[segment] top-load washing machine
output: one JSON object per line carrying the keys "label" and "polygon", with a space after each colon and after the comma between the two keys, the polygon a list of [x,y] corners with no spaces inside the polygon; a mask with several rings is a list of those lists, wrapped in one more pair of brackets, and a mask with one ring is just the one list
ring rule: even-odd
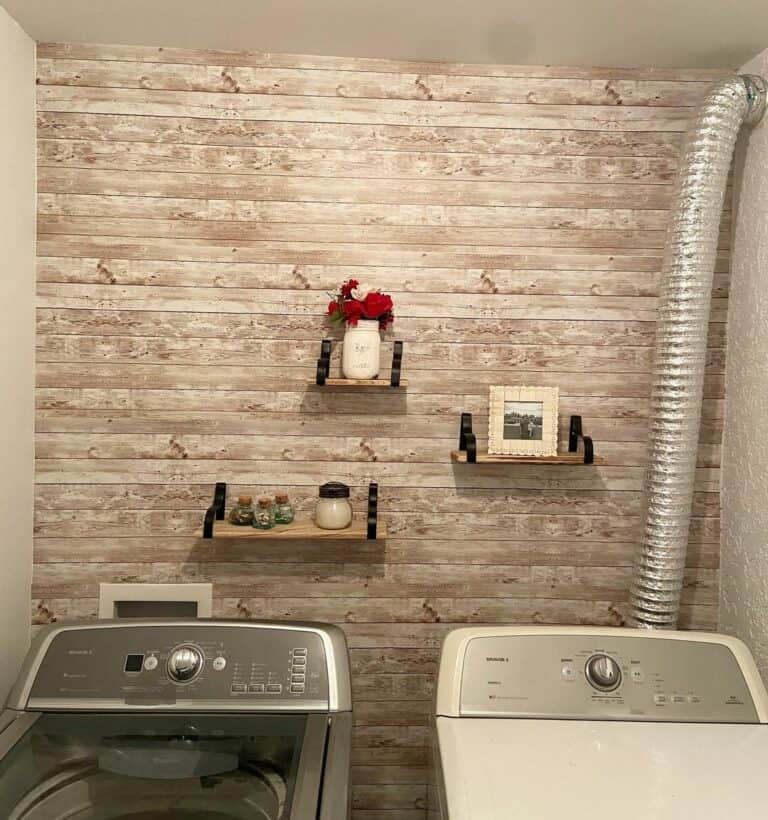
{"label": "top-load washing machine", "polygon": [[717,634],[586,628],[501,628],[458,629],[446,637],[440,664],[435,717],[437,780],[444,820],[590,820],[602,816],[633,820],[718,820],[730,817],[768,817],[765,783],[768,762],[768,697],[750,653],[740,641]]}
{"label": "top-load washing machine", "polygon": [[49,627],[38,636],[0,718],[0,816],[5,820],[159,820],[344,820],[350,815],[349,780],[352,716],[350,676],[345,639],[338,627],[318,624],[235,621],[120,621]]}

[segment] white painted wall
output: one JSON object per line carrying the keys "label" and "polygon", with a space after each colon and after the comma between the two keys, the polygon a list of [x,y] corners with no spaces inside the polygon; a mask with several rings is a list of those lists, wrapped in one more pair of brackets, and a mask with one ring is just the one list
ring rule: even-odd
{"label": "white painted wall", "polygon": [[0,448],[0,704],[4,701],[28,645],[29,635],[32,555],[34,440],[34,388],[35,198],[35,44],[0,6],[0,268]]}
{"label": "white painted wall", "polygon": [[[742,139],[737,157],[737,177],[736,212],[727,342],[725,427],[723,445],[722,530],[722,549],[720,629],[743,639],[753,651],[764,679],[768,683],[768,120],[767,116]],[[768,76],[768,50],[744,66],[741,71]]]}
{"label": "white painted wall", "polygon": [[768,39],[768,17],[764,0],[624,0],[471,0],[279,0],[229,0],[223,5],[205,0],[134,0],[125,3],[100,0],[2,0],[5,6],[37,41],[136,44],[192,48],[250,50],[270,52],[479,63],[572,66],[722,67],[732,69],[763,47]]}

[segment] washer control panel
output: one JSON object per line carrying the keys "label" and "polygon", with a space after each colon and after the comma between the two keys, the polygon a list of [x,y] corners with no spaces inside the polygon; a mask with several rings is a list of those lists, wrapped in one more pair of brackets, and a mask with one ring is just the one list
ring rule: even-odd
{"label": "washer control panel", "polygon": [[240,626],[222,623],[206,625],[190,622],[177,625],[122,625],[118,628],[79,628],[57,634],[45,653],[31,688],[30,701],[121,701],[127,704],[160,706],[181,701],[237,708],[239,703],[243,707],[307,708],[308,704],[329,706],[329,675],[324,641],[320,630],[293,628],[278,625]]}
{"label": "washer control panel", "polygon": [[461,677],[460,714],[470,716],[503,716],[602,719],[748,723],[759,722],[755,705],[737,659],[728,647],[718,643],[623,636],[523,635],[471,637],[464,653]]}

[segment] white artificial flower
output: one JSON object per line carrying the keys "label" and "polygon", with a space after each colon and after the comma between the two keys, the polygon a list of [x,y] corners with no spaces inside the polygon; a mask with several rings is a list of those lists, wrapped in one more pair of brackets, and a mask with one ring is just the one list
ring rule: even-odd
{"label": "white artificial flower", "polygon": [[360,301],[364,301],[366,297],[369,293],[381,293],[380,289],[373,289],[366,291],[364,291],[358,287],[351,291],[351,298]]}

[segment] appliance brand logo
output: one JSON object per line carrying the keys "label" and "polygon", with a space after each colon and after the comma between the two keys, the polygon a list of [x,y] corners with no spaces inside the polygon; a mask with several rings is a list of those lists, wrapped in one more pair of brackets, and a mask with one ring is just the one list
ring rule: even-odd
{"label": "appliance brand logo", "polygon": [[508,663],[510,658],[506,657],[499,657],[487,656],[486,659],[487,662],[499,662]]}

